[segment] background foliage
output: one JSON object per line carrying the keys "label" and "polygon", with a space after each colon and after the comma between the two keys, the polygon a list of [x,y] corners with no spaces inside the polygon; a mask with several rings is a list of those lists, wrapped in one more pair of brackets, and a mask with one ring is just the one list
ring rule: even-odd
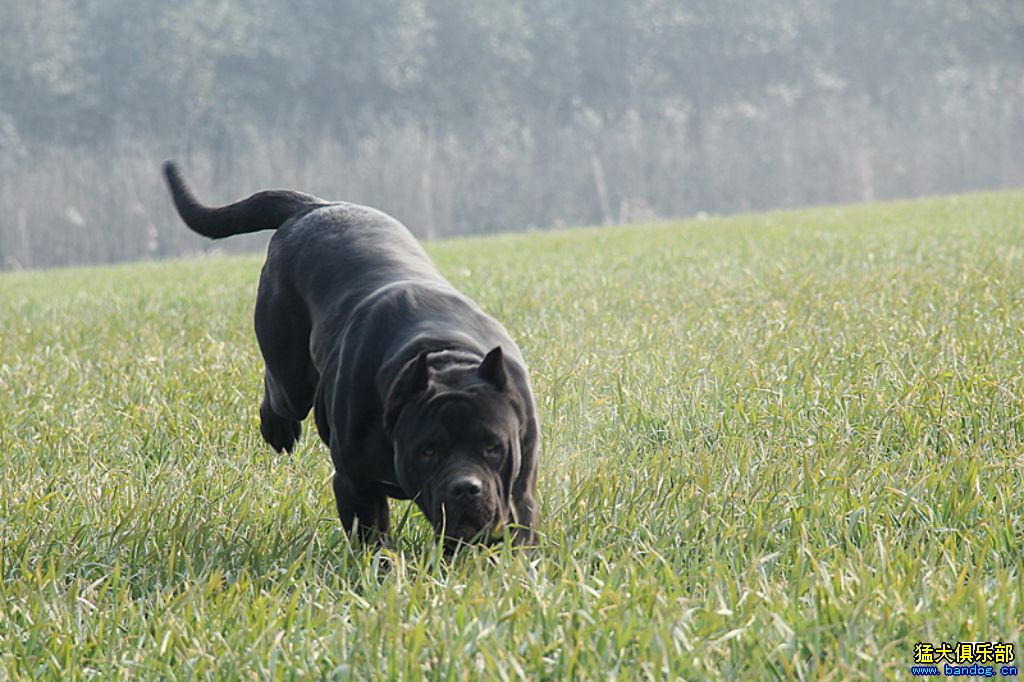
{"label": "background foliage", "polygon": [[[405,220],[420,236],[643,220],[654,217],[875,199],[1014,185],[1024,183],[1024,158],[1013,145],[1024,137],[1024,5],[1015,0],[601,0],[306,0],[301,2],[205,0],[163,4],[130,0],[3,0],[0,11],[0,268],[162,256],[205,247],[175,222],[157,173],[161,159],[180,158],[206,198],[224,202],[268,185],[292,187],[378,206]],[[258,237],[227,247],[252,248]]]}

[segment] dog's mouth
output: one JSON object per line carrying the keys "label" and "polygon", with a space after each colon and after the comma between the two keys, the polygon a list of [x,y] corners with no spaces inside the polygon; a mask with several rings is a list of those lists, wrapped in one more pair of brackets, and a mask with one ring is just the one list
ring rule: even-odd
{"label": "dog's mouth", "polygon": [[448,516],[442,515],[442,522],[434,524],[436,531],[444,536],[444,542],[447,549],[453,549],[461,544],[476,545],[488,545],[497,543],[503,538],[507,522],[496,509],[484,523],[474,518],[472,514],[452,515]]}
{"label": "dog's mouth", "polygon": [[497,543],[503,538],[506,528],[511,521],[510,512],[501,502],[492,485],[486,487],[480,496],[466,501],[453,499],[441,492],[441,486],[427,485],[416,498],[424,514],[430,522],[438,536],[442,536],[446,547],[450,550],[461,544],[485,545]]}

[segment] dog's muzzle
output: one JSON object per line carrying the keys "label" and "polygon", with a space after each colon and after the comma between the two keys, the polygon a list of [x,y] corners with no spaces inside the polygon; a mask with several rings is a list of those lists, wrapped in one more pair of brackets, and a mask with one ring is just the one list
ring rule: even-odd
{"label": "dog's muzzle", "polygon": [[464,541],[488,542],[498,535],[505,524],[497,490],[483,478],[475,474],[460,474],[445,483],[441,491],[438,513],[438,531],[442,529],[448,540]]}

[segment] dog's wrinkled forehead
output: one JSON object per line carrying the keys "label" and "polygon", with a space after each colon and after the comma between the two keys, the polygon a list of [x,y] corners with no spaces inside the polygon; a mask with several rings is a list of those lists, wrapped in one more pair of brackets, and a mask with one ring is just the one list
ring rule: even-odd
{"label": "dog's wrinkled forehead", "polygon": [[430,399],[425,406],[423,416],[438,423],[451,433],[461,433],[469,429],[476,431],[489,430],[499,431],[513,423],[515,418],[515,411],[501,396],[488,391],[475,392],[451,391],[437,394]]}

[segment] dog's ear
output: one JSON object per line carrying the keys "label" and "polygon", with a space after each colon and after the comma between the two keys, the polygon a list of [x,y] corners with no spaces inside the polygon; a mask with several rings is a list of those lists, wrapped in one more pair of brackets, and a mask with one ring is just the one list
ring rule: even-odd
{"label": "dog's ear", "polygon": [[411,397],[427,388],[429,382],[428,351],[422,351],[412,360],[407,363],[393,383],[389,390],[384,407],[384,426],[386,433],[390,436],[395,428],[402,409]]}
{"label": "dog's ear", "polygon": [[502,391],[507,386],[507,377],[502,348],[498,346],[493,349],[485,356],[478,369],[478,376]]}

